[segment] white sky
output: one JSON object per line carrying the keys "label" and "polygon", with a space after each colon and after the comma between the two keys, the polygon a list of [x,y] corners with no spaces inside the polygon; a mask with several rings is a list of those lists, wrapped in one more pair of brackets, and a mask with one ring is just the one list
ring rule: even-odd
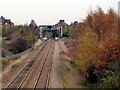
{"label": "white sky", "polygon": [[117,11],[118,9],[118,1],[120,0],[0,0],[0,15],[4,16],[6,18],[10,19],[16,24],[23,24],[28,23],[29,25],[30,20],[33,19],[36,21],[37,25],[44,24],[53,24],[57,23],[60,19],[63,19],[69,24],[74,21],[79,21],[86,17],[90,9],[95,10],[97,9],[97,6],[99,6],[105,11],[106,11],[111,7],[115,10]]}

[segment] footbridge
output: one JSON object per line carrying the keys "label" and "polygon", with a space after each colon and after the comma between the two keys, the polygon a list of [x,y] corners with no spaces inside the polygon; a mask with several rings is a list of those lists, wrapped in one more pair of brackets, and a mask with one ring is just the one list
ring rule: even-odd
{"label": "footbridge", "polygon": [[41,39],[42,38],[46,37],[50,37],[55,38],[56,37],[60,37],[60,33],[59,29],[53,27],[55,26],[52,25],[41,25],[39,26],[40,34]]}

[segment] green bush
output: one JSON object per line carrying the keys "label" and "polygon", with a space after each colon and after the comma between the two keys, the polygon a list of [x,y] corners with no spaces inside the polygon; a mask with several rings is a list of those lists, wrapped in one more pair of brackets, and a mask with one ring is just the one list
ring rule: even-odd
{"label": "green bush", "polygon": [[2,29],[2,36],[4,37],[8,35],[8,34],[7,30],[5,26],[3,26]]}
{"label": "green bush", "polygon": [[11,68],[14,69],[18,67],[19,63],[15,63],[17,64],[13,64]]}
{"label": "green bush", "polygon": [[14,54],[6,49],[3,49],[1,53],[1,56],[4,57],[8,55],[10,55]]}
{"label": "green bush", "polygon": [[120,88],[120,72],[107,71],[106,73],[106,77],[105,77],[101,80],[102,82],[100,85],[100,87],[105,88]]}
{"label": "green bush", "polygon": [[27,40],[34,43],[37,39],[36,36],[31,33],[27,36]]}
{"label": "green bush", "polygon": [[69,37],[69,29],[64,29],[63,36],[65,37]]}

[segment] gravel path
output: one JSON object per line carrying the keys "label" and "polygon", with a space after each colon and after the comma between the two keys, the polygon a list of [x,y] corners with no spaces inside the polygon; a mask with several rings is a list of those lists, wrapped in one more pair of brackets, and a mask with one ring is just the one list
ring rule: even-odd
{"label": "gravel path", "polygon": [[61,62],[59,61],[60,59],[59,58],[60,50],[58,42],[55,42],[55,44],[53,56],[53,61],[51,70],[50,79],[49,88],[64,88],[62,86],[61,73],[59,72],[59,68],[61,68],[60,65],[61,67]]}
{"label": "gravel path", "polygon": [[[62,73],[61,71],[62,77],[62,84],[64,81],[64,88],[81,88],[84,86],[80,85],[84,79],[80,72],[80,71],[77,67],[77,66],[70,63],[71,59],[65,55],[64,54],[60,54],[60,58],[62,59],[60,59],[62,64],[60,68],[62,69]],[[61,51],[68,52],[68,50],[66,46],[63,41],[57,41],[59,42],[60,50]]]}

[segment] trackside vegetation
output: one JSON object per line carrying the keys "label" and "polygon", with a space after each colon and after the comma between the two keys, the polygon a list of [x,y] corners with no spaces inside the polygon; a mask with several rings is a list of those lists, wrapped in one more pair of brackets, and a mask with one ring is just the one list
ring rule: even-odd
{"label": "trackside vegetation", "polygon": [[74,61],[79,67],[79,68],[82,73],[83,77],[87,78],[86,79],[86,81],[84,81],[84,85],[89,86],[87,87],[111,88],[120,88],[119,80],[120,76],[120,66],[119,51],[118,51],[120,47],[118,37],[118,16],[116,12],[111,8],[105,13],[99,6],[98,8],[95,12],[91,10],[86,18],[85,20],[84,18],[83,22],[80,22],[78,26],[74,27],[69,30],[69,36],[75,40],[76,42],[75,57],[74,55],[75,60]]}

